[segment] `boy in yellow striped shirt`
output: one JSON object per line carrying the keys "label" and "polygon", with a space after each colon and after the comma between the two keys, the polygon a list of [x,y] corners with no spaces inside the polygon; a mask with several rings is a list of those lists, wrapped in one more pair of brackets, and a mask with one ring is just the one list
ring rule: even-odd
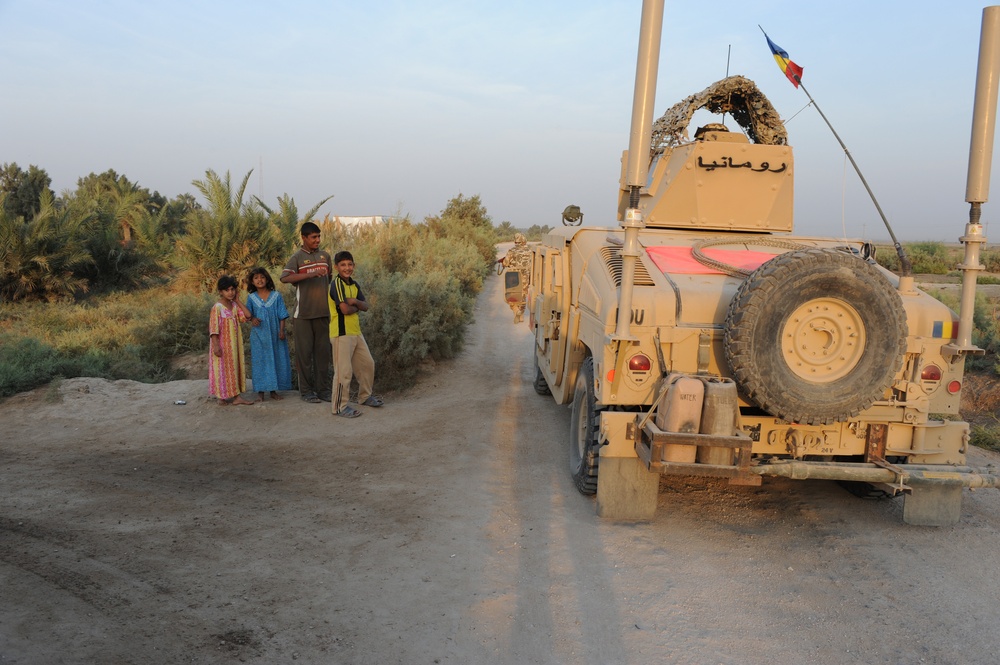
{"label": "boy in yellow striped shirt", "polygon": [[362,406],[379,407],[384,403],[380,398],[372,394],[375,364],[361,331],[358,312],[368,311],[368,305],[358,283],[352,279],[355,268],[352,253],[340,250],[334,257],[334,266],[336,273],[329,290],[330,324],[330,337],[332,348],[334,372],[334,389],[332,403],[332,414],[353,419],[362,414],[349,404],[349,391],[352,378],[357,377],[359,385],[358,401]]}

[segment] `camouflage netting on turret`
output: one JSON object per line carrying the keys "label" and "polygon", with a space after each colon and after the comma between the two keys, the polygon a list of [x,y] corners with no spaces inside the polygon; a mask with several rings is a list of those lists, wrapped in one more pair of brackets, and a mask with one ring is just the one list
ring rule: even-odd
{"label": "camouflage netting on turret", "polygon": [[701,109],[718,114],[729,113],[745,132],[751,142],[766,145],[787,145],[787,134],[779,115],[766,97],[751,80],[741,76],[733,76],[718,81],[699,93],[692,95],[671,107],[652,126],[651,157],[661,154],[664,149],[688,139],[688,127],[695,112]]}

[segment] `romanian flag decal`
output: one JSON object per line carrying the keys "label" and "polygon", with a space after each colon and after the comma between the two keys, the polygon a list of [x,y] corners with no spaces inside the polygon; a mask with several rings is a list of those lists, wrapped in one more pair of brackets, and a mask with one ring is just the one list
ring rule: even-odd
{"label": "romanian flag decal", "polygon": [[958,326],[958,321],[935,321],[933,325],[933,331],[932,338],[954,339],[957,338]]}
{"label": "romanian flag decal", "polygon": [[766,39],[770,49],[779,67],[794,86],[798,89],[804,69],[789,59],[788,53],[778,46],[764,33]]}

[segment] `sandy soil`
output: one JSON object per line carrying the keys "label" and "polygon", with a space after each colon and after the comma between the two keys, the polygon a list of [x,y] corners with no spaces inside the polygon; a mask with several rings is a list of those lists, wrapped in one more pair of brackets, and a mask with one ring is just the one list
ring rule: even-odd
{"label": "sandy soil", "polygon": [[[618,524],[597,519],[592,501],[575,492],[566,470],[567,409],[533,393],[529,334],[500,302],[500,281],[490,279],[462,357],[438,366],[417,388],[354,420],[333,418],[325,405],[308,405],[294,398],[247,407],[219,407],[207,397],[203,379],[154,385],[77,378],[0,403],[0,663],[347,663],[354,664],[487,663],[680,664],[995,663],[1000,645],[999,582],[1000,491],[966,492],[961,524],[939,529],[903,525],[901,501],[861,501],[829,482],[766,481],[761,488],[741,488],[710,480],[664,479],[656,520],[647,524]],[[975,450],[972,463],[996,462],[997,457]]]}

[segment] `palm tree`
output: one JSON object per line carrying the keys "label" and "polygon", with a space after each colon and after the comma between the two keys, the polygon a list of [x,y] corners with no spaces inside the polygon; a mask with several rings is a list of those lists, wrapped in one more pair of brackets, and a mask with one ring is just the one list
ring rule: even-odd
{"label": "palm tree", "polygon": [[253,171],[249,171],[235,190],[228,171],[222,178],[212,170],[207,170],[205,180],[197,180],[192,183],[206,199],[206,208],[193,211],[188,219],[187,232],[178,242],[179,257],[184,267],[178,281],[184,286],[212,291],[219,276],[227,273],[242,280],[254,266],[275,266],[284,259],[287,250],[279,227],[273,223],[263,207],[252,202],[244,202],[247,184]]}
{"label": "palm tree", "polygon": [[334,196],[332,195],[323,199],[309,210],[300,218],[297,212],[297,207],[293,199],[287,193],[278,198],[278,210],[274,211],[262,202],[258,197],[254,197],[254,202],[269,215],[273,224],[277,227],[287,251],[298,244],[299,234],[298,230],[300,222],[311,220],[322,206]]}
{"label": "palm tree", "polygon": [[[74,216],[87,218],[86,248],[94,261],[78,274],[87,279],[92,289],[113,288],[132,288],[164,273],[167,267],[160,247],[165,238],[154,238],[149,235],[153,230],[148,219],[156,208],[148,190],[130,182],[124,175],[109,170],[99,175],[92,174],[79,180],[77,189],[61,201]],[[146,230],[145,235],[139,231],[140,226]]]}
{"label": "palm tree", "polygon": [[89,218],[75,215],[70,211],[56,208],[51,191],[46,191],[41,194],[38,211],[29,222],[5,210],[3,203],[5,195],[0,194],[0,299],[13,301],[26,300],[44,300],[53,301],[88,290],[88,281],[79,275],[79,271],[93,262],[84,242]]}
{"label": "palm tree", "polygon": [[123,177],[115,182],[109,193],[110,210],[113,217],[121,231],[122,238],[121,242],[122,246],[128,246],[132,241],[133,229],[136,224],[136,220],[146,213],[146,204],[149,199],[149,193],[138,186],[129,182]]}

